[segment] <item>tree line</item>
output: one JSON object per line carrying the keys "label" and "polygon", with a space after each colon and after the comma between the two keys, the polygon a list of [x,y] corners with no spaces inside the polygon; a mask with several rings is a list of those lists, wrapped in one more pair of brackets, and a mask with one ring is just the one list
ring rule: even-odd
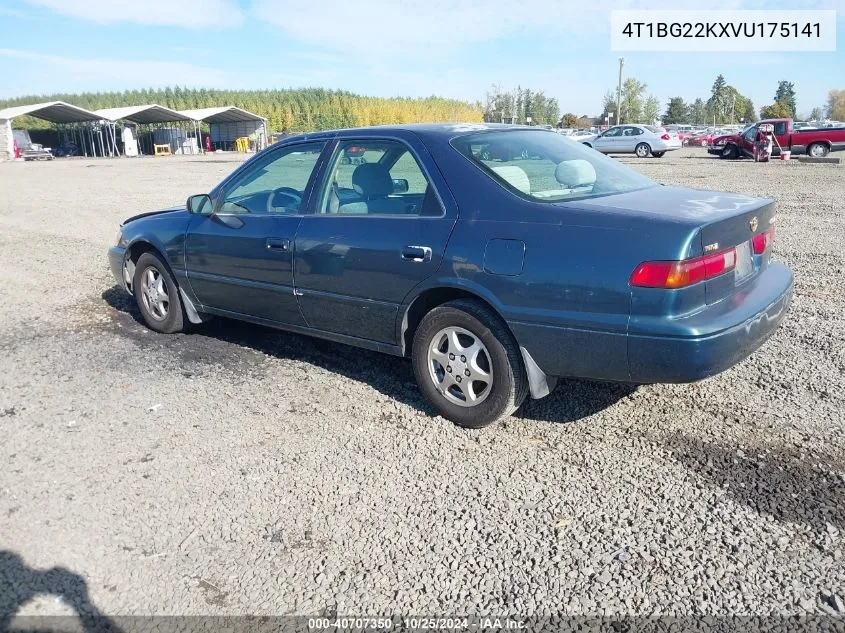
{"label": "tree line", "polygon": [[[118,92],[92,92],[19,97],[0,101],[0,109],[20,105],[49,101],[60,100],[91,110],[124,106],[143,105],[155,103],[177,110],[224,106],[236,106],[267,118],[270,132],[284,131],[297,132],[373,125],[449,121],[481,122],[485,116],[481,104],[434,96],[422,98],[386,98],[361,96],[350,92],[316,88],[261,90],[225,90],[185,88],[177,86],[160,89],[129,90]],[[27,117],[18,124],[28,128],[41,128],[50,127],[47,122]]]}
{"label": "tree line", "polygon": [[[728,83],[720,73],[712,86],[710,96],[706,102],[701,97],[690,103],[685,103],[683,98],[679,96],[670,99],[663,117],[663,123],[701,124],[750,123],[758,120],[753,102]],[[772,103],[762,106],[759,111],[759,118],[765,119],[780,118],[790,118],[799,120],[822,121],[825,117],[835,120],[845,120],[845,90],[831,90],[828,97],[827,108],[815,107],[808,113],[799,113],[797,106],[797,97],[794,83],[787,80],[780,80],[777,86]]]}
{"label": "tree line", "polygon": [[[639,81],[633,77],[627,77],[622,85],[621,93],[617,94],[614,90],[608,90],[602,100],[602,110],[600,117],[602,123],[607,122],[612,124],[633,123],[654,124],[660,118],[660,101],[653,95],[647,95],[647,84]],[[617,118],[617,105],[620,111]],[[621,97],[618,104],[617,97]]]}
{"label": "tree line", "polygon": [[504,91],[499,84],[492,86],[486,95],[483,116],[484,122],[542,125],[557,125],[560,120],[560,108],[557,98],[547,97],[542,90],[523,89],[520,85],[513,91]]}

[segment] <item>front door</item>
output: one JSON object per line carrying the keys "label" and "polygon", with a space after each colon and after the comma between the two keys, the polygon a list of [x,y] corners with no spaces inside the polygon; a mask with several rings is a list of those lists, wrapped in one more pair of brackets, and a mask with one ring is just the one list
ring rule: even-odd
{"label": "front door", "polygon": [[296,236],[295,255],[295,281],[301,309],[309,326],[322,330],[390,344],[397,344],[396,324],[399,306],[414,287],[437,271],[455,220],[455,209],[442,178],[434,168],[423,167],[430,160],[424,147],[418,140],[376,139],[340,139],[326,168],[324,181],[315,196],[316,212],[303,218]]}
{"label": "front door", "polygon": [[603,153],[615,152],[619,150],[619,146],[620,136],[623,129],[620,125],[607,130],[595,139],[592,143],[593,148]]}
{"label": "front door", "polygon": [[293,255],[294,241],[324,142],[312,142],[278,148],[247,167],[223,188],[214,201],[214,212],[210,215],[197,215],[191,220],[186,237],[186,264],[188,279],[196,297],[204,307],[224,313],[247,316],[285,324],[305,325],[293,289]]}

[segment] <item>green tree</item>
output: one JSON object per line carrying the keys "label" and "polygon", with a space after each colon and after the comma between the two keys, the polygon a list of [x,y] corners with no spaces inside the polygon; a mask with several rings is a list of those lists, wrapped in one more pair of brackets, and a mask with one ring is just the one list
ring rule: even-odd
{"label": "green tree", "polygon": [[834,89],[829,91],[827,109],[827,117],[830,119],[840,121],[845,120],[845,90],[840,90]]}
{"label": "green tree", "polygon": [[644,102],[643,96],[648,84],[640,82],[633,77],[629,77],[624,81],[622,90],[621,119],[620,123],[633,123],[640,122],[643,116]]}
{"label": "green tree", "polygon": [[707,110],[705,102],[700,98],[696,98],[688,107],[687,122],[693,124],[702,124],[707,122]]}
{"label": "green tree", "polygon": [[[608,90],[602,98],[602,110],[599,117],[602,124],[608,119],[611,123],[615,123],[616,105],[616,99],[615,94],[612,90]],[[612,112],[613,116],[609,117]]]}
{"label": "green tree", "polygon": [[786,103],[775,101],[772,105],[760,107],[760,117],[763,119],[768,119],[791,118],[792,113],[789,107]]}
{"label": "green tree", "polygon": [[688,108],[681,96],[671,97],[668,103],[666,112],[663,116],[663,124],[671,124],[688,123]]}
{"label": "green tree", "polygon": [[563,115],[561,122],[563,127],[570,128],[574,127],[577,123],[578,119],[577,115],[571,113],[567,113]]}
{"label": "green tree", "polygon": [[656,96],[650,95],[646,100],[643,107],[643,122],[647,124],[654,124],[659,119],[660,113],[660,103]]}
{"label": "green tree", "polygon": [[809,115],[808,120],[813,121],[820,121],[824,119],[824,114],[822,108],[817,106],[812,109]]}
{"label": "green tree", "polygon": [[794,88],[794,83],[784,80],[779,81],[777,90],[774,99],[777,102],[785,104],[789,109],[790,114],[787,116],[794,117],[797,111],[796,104],[796,94]]}

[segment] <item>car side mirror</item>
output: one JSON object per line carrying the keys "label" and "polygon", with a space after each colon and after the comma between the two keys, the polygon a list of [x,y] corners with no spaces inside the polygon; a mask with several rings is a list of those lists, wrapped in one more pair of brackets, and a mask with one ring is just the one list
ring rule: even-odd
{"label": "car side mirror", "polygon": [[206,194],[199,194],[188,197],[187,200],[186,207],[189,213],[203,215],[211,215],[213,211],[213,206],[210,197]]}
{"label": "car side mirror", "polygon": [[407,193],[409,190],[409,184],[407,179],[393,179],[393,193]]}

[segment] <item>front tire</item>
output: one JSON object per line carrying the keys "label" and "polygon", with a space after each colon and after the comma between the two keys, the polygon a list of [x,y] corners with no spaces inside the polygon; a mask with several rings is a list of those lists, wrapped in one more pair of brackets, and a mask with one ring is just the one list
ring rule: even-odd
{"label": "front tire", "polygon": [[438,306],[425,315],[414,336],[412,358],[415,377],[422,395],[444,417],[464,428],[479,429],[511,415],[523,402],[528,392],[528,384],[519,348],[510,332],[498,316],[480,302],[469,299],[460,299]]}
{"label": "front tire", "polygon": [[720,158],[732,160],[737,158],[738,155],[736,147],[732,145],[728,145],[723,148],[720,154]]}
{"label": "front tire", "polygon": [[637,157],[642,158],[646,158],[651,152],[650,146],[646,143],[639,143],[635,148],[635,153]]}
{"label": "front tire", "polygon": [[133,293],[142,316],[147,325],[155,331],[168,334],[180,332],[184,329],[183,310],[177,285],[165,263],[154,253],[148,252],[141,255],[136,264],[133,279]]}

